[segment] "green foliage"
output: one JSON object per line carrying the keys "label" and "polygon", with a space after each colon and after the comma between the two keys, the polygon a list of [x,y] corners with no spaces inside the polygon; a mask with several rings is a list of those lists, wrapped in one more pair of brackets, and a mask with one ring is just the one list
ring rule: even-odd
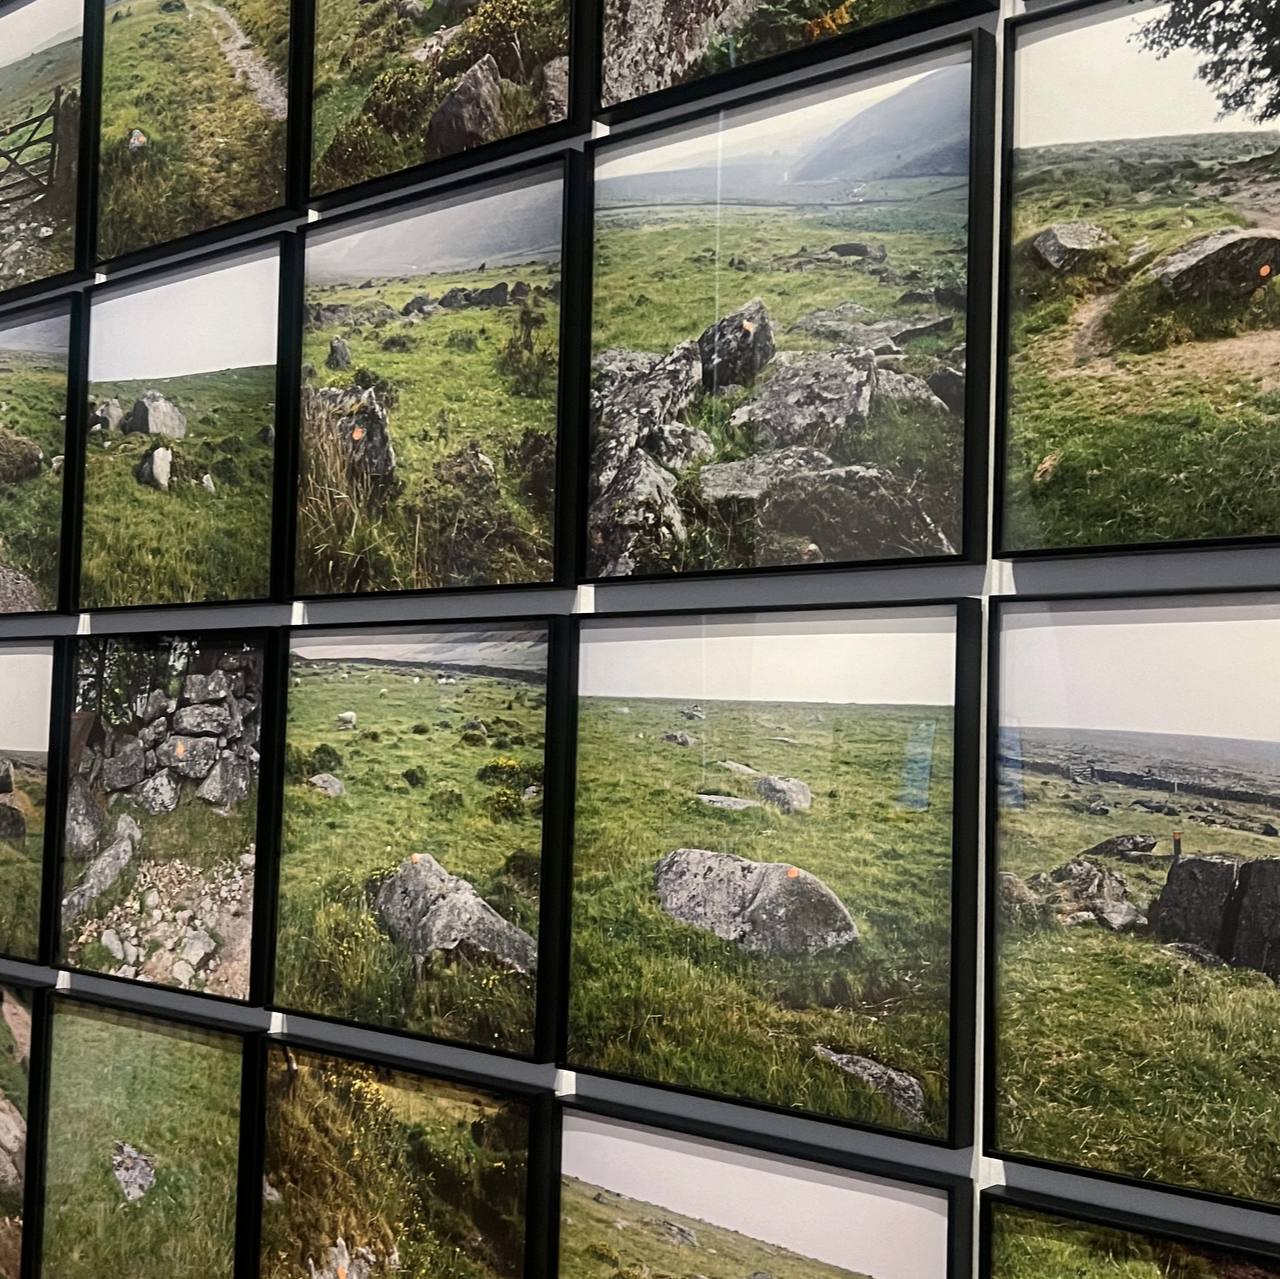
{"label": "green foliage", "polygon": [[0,952],[18,958],[34,959],[37,946],[43,853],[46,818],[47,777],[45,771],[14,764],[14,788],[19,800],[19,807],[26,819],[26,839],[20,842],[0,841]]}
{"label": "green foliage", "polygon": [[440,815],[455,813],[466,806],[466,798],[461,789],[454,785],[446,783],[434,787],[428,797],[428,805],[431,811]]}
{"label": "green foliage", "polygon": [[498,360],[499,371],[511,377],[516,394],[532,398],[542,397],[547,386],[554,383],[557,371],[558,357],[556,336],[544,334],[539,341],[538,332],[545,329],[547,318],[546,313],[526,300],[522,300],[513,319],[513,331]]}
{"label": "green foliage", "polygon": [[321,742],[310,753],[308,766],[312,774],[321,773],[332,773],[341,768],[343,762],[342,757],[334,747],[327,743]]}
{"label": "green foliage", "polygon": [[418,788],[425,785],[427,778],[423,771],[416,767],[411,766],[402,773],[402,776],[409,786],[413,788]]}
{"label": "green foliage", "polygon": [[365,112],[374,123],[395,138],[404,138],[412,132],[422,129],[436,100],[436,87],[433,76],[422,63],[412,61],[407,65],[390,67],[380,73],[373,82],[365,106]]}
{"label": "green foliage", "polygon": [[526,815],[524,806],[520,792],[504,787],[500,787],[483,797],[480,808],[495,822],[509,822],[522,820]]}
{"label": "green foliage", "polygon": [[1104,319],[1104,327],[1115,348],[1142,353],[1156,352],[1183,343],[1221,339],[1249,331],[1280,328],[1280,300],[1274,287],[1263,286],[1242,297],[1174,300],[1163,286],[1155,281],[1139,280],[1119,290]]}
{"label": "green foliage", "polygon": [[477,779],[490,785],[503,786],[515,790],[520,790],[531,785],[540,784],[542,779],[542,771],[541,764],[532,764],[509,757],[498,757],[481,767],[477,773]]}

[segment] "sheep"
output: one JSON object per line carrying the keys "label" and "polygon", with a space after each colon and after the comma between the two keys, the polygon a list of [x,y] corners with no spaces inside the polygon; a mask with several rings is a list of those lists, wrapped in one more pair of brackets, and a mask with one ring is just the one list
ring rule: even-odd
{"label": "sheep", "polygon": [[385,687],[380,689],[378,696],[381,698],[386,698],[389,694],[389,690]]}
{"label": "sheep", "polygon": [[353,711],[346,711],[338,713],[336,721],[336,727],[341,730],[354,730],[357,725],[357,714]]}

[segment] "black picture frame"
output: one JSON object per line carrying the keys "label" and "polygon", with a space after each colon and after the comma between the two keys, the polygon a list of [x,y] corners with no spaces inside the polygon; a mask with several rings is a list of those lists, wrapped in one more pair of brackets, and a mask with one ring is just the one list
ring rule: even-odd
{"label": "black picture frame", "polygon": [[64,471],[71,471],[73,492],[64,495],[64,503],[74,496],[74,509],[69,516],[74,551],[64,586],[67,613],[86,611],[81,580],[84,538],[90,386],[89,365],[92,342],[92,312],[97,301],[110,301],[156,285],[192,280],[259,256],[275,255],[278,271],[278,288],[274,390],[271,504],[266,569],[267,590],[262,595],[222,600],[169,600],[92,606],[94,616],[133,615],[162,611],[236,607],[283,602],[287,599],[293,522],[288,516],[296,473],[297,377],[294,369],[296,332],[291,320],[299,308],[300,266],[295,234],[280,232],[230,245],[217,244],[209,251],[92,285],[78,297],[78,323],[73,333],[72,399],[68,415],[68,451]]}
{"label": "black picture frame", "polygon": [[986,709],[984,801],[984,831],[985,863],[981,871],[986,908],[983,933],[984,963],[981,993],[983,1006],[982,1155],[1015,1165],[1085,1178],[1099,1183],[1140,1188],[1183,1199],[1280,1215],[1280,1203],[1201,1189],[1189,1185],[1100,1169],[1008,1149],[999,1140],[998,1103],[1000,1083],[999,1040],[999,974],[998,923],[994,906],[998,898],[1000,804],[998,757],[1000,731],[1001,639],[1005,609],[1021,606],[1096,604],[1103,607],[1126,602],[1215,601],[1280,596],[1276,588],[1221,586],[1213,588],[1163,588],[1085,592],[1061,592],[992,595],[989,600],[986,652]]}
{"label": "black picture frame", "polygon": [[[556,1102],[556,1155],[560,1148],[562,1118],[576,1114],[624,1123],[770,1156],[852,1173],[869,1179],[896,1182],[916,1189],[941,1191],[948,1204],[947,1273],[937,1279],[972,1279],[974,1199],[973,1182],[968,1178],[913,1165],[909,1166],[856,1152],[709,1121],[598,1099],[570,1095]],[[557,1189],[551,1241],[557,1264],[560,1223],[559,1198],[559,1157],[554,1178]],[[558,1274],[558,1264],[551,1265],[550,1276]]]}
{"label": "black picture frame", "polygon": [[[520,616],[412,619],[323,624],[283,629],[278,633],[277,661],[281,664],[273,713],[272,751],[277,762],[272,781],[275,797],[270,826],[260,835],[259,856],[266,850],[270,867],[269,884],[254,885],[269,893],[269,914],[261,917],[260,931],[255,920],[255,939],[263,946],[261,1002],[270,1012],[392,1036],[411,1047],[424,1044],[448,1046],[492,1058],[545,1064],[555,1060],[563,994],[559,967],[565,954],[563,945],[566,872],[564,832],[571,791],[570,758],[565,748],[571,715],[571,681],[576,680],[576,648],[569,646],[569,620],[559,615],[531,614]],[[538,963],[531,1051],[519,1052],[404,1028],[366,1022],[318,1009],[301,1009],[276,998],[275,986],[281,866],[284,846],[283,762],[287,716],[289,650],[293,639],[370,631],[411,633],[415,630],[524,629],[535,627],[546,631],[548,654],[544,731],[544,779],[538,929]]]}
{"label": "black picture frame", "polygon": [[[291,265],[287,318],[282,315],[282,330],[290,336],[282,349],[281,368],[289,375],[288,402],[296,429],[288,432],[291,439],[285,517],[277,523],[288,530],[275,539],[277,551],[285,560],[281,578],[282,598],[310,603],[340,600],[376,600],[541,591],[575,584],[579,549],[579,461],[583,423],[579,378],[582,325],[575,323],[573,299],[581,296],[583,273],[583,224],[589,225],[588,180],[581,151],[572,148],[422,190],[405,191],[387,200],[334,214],[296,233],[298,244]],[[304,339],[306,251],[309,238],[359,229],[361,224],[411,209],[427,210],[433,201],[482,197],[491,190],[558,179],[562,184],[560,264],[562,284],[556,402],[556,456],[554,474],[552,574],[546,581],[449,585],[436,587],[349,593],[310,593],[297,590],[298,513],[296,499],[301,453],[302,348]]]}
{"label": "black picture frame", "polygon": [[931,6],[755,60],[744,64],[608,105],[603,100],[603,76],[605,0],[594,0],[595,16],[594,37],[598,51],[591,80],[592,117],[609,125],[626,123],[648,115],[672,111],[713,96],[747,90],[762,82],[799,76],[830,61],[872,51],[967,20],[979,19],[999,8],[998,0],[939,0]]}
{"label": "black picture frame", "polygon": [[1002,1206],[1061,1220],[1069,1224],[1091,1226],[1110,1231],[1119,1231],[1184,1245],[1240,1253],[1245,1261],[1255,1259],[1271,1266],[1280,1266],[1280,1249],[1234,1234],[1169,1221],[1117,1208],[1103,1208],[1053,1196],[1002,1186],[983,1190],[979,1200],[979,1264],[975,1279],[997,1279],[994,1270],[994,1217]]}
{"label": "black picture frame", "polygon": [[1008,474],[1006,465],[1012,434],[1010,427],[1010,388],[1013,255],[1014,161],[1017,106],[1017,56],[1019,35],[1030,28],[1078,14],[1102,13],[1110,9],[1122,10],[1126,0],[1059,0],[1030,9],[1005,21],[1000,148],[1000,181],[996,192],[998,235],[995,306],[997,316],[994,401],[995,417],[991,495],[993,558],[1014,561],[1071,560],[1280,545],[1280,534],[1232,535],[1208,538],[1021,548],[1010,543],[1007,525]]}
{"label": "black picture frame", "polygon": [[667,618],[752,616],[857,611],[907,613],[916,610],[954,609],[955,623],[952,849],[947,1128],[940,1136],[842,1118],[633,1075],[597,1069],[569,1054],[569,1000],[572,987],[571,950],[573,898],[574,822],[578,704],[577,677],[563,696],[572,727],[565,743],[566,765],[571,771],[564,812],[562,842],[564,853],[560,941],[555,960],[562,999],[558,1012],[556,1064],[582,1075],[639,1085],[659,1092],[730,1103],[748,1115],[754,1111],[803,1117],[834,1128],[882,1134],[904,1142],[956,1150],[973,1143],[976,1012],[973,996],[977,975],[978,782],[982,630],[981,602],[970,597],[890,601],[670,609],[586,614],[572,619],[575,662],[581,625],[594,621],[649,622]]}
{"label": "black picture frame", "polygon": [[[255,854],[249,976],[245,995],[236,997],[82,968],[67,961],[64,951],[61,912],[65,884],[67,795],[71,765],[71,716],[75,707],[77,667],[81,641],[183,638],[255,645],[263,655],[263,684],[259,744],[275,743],[282,733],[279,678],[285,658],[281,628],[196,628],[167,627],[159,631],[95,628],[91,634],[61,638],[55,698],[59,783],[56,793],[51,789],[48,822],[57,829],[53,841],[46,839],[42,906],[41,963],[58,972],[81,975],[119,989],[117,1006],[138,1006],[132,992],[150,992],[160,996],[177,994],[209,1006],[208,1020],[194,1023],[219,1028],[217,1007],[255,1008],[263,1005],[275,933],[258,912],[274,905],[276,842],[268,837],[279,809],[283,766],[282,752],[260,750],[255,809]],[[96,997],[84,987],[77,987],[77,997],[87,999]],[[160,1015],[170,1017],[167,1005]]]}
{"label": "black picture frame", "polygon": [[[787,83],[780,89],[750,93],[727,105],[711,105],[648,121],[641,126],[586,142],[585,205],[577,230],[582,261],[577,310],[580,315],[576,410],[581,460],[577,468],[576,503],[580,513],[574,581],[581,584],[604,585],[738,578],[767,579],[783,574],[811,574],[981,563],[987,552],[988,407],[990,374],[992,213],[990,207],[994,157],[989,142],[995,125],[995,39],[984,27],[975,25],[968,32],[917,45],[904,52],[884,54]],[[617,147],[711,120],[727,110],[749,109],[784,97],[846,82],[853,88],[860,77],[951,53],[965,55],[970,69],[969,154],[967,201],[965,342],[966,358],[962,457],[960,545],[955,554],[801,564],[795,563],[610,576],[591,573],[587,560],[586,519],[590,478],[591,413],[589,409],[594,305],[594,172],[598,157]]]}
{"label": "black picture frame", "polygon": [[85,245],[84,274],[114,275],[167,260],[183,253],[200,256],[232,241],[247,238],[305,217],[305,166],[310,129],[304,146],[302,131],[310,122],[299,109],[298,88],[310,45],[310,25],[313,0],[288,0],[290,27],[288,72],[285,78],[288,100],[281,202],[273,208],[116,255],[104,256],[99,253],[100,214],[99,205],[102,101],[105,57],[105,7],[86,0],[87,10],[96,12],[94,63],[92,70],[94,97],[89,102],[88,170],[91,180],[84,217],[91,230]]}

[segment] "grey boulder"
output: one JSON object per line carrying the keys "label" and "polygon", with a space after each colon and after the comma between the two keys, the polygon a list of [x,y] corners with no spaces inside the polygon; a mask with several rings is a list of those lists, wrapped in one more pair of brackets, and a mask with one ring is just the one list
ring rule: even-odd
{"label": "grey boulder", "polygon": [[138,433],[164,436],[171,439],[183,439],[186,433],[186,418],[162,393],[148,389],[134,404],[122,428],[127,433]]}
{"label": "grey boulder", "polygon": [[804,782],[795,778],[772,776],[760,776],[755,783],[755,788],[763,801],[785,813],[807,812],[811,808],[812,798],[810,787]]}
{"label": "grey boulder", "polygon": [[466,71],[455,86],[445,96],[429,121],[427,129],[427,142],[441,154],[452,154],[493,140],[499,135],[503,122],[499,69],[492,54],[487,53]]}
{"label": "grey boulder", "polygon": [[179,735],[175,733],[157,747],[157,760],[160,765],[171,769],[182,776],[197,779],[205,778],[218,761],[220,753],[216,738]]}
{"label": "grey boulder", "polygon": [[763,301],[758,296],[747,302],[741,309],[719,319],[701,334],[698,341],[704,389],[713,393],[722,387],[730,385],[749,385],[774,355],[775,348],[771,323]]}
{"label": "grey boulder", "polygon": [[813,1050],[816,1056],[844,1071],[884,1098],[913,1126],[920,1126],[925,1120],[925,1099],[920,1081],[907,1072],[891,1068],[868,1057],[858,1055],[839,1053],[819,1043]]}
{"label": "grey boulder", "polygon": [[1101,226],[1082,220],[1054,224],[1037,234],[1030,243],[1032,251],[1042,264],[1059,273],[1068,272],[1115,244],[1114,238]]}
{"label": "grey boulder", "polygon": [[1280,264],[1280,231],[1256,229],[1222,230],[1196,239],[1189,244],[1155,262],[1150,269],[1151,275],[1177,297],[1207,299],[1214,296],[1246,296],[1271,283]]}

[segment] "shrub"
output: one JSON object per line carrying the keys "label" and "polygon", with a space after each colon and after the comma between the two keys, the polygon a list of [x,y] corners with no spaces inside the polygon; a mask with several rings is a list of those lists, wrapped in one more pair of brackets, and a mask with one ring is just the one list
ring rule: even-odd
{"label": "shrub", "polygon": [[478,343],[476,334],[468,330],[455,330],[449,334],[445,344],[451,349],[469,352],[474,352],[477,348]]}
{"label": "shrub", "polygon": [[536,398],[543,394],[549,380],[554,378],[557,370],[556,341],[554,335],[537,336],[547,325],[546,313],[523,300],[512,321],[512,332],[498,357],[497,364],[499,371],[512,378],[514,393],[530,398]]}
{"label": "shrub", "polygon": [[343,762],[342,756],[329,743],[320,743],[310,754],[308,765],[311,773],[333,773],[342,766]]}
{"label": "shrub", "polygon": [[483,746],[488,744],[488,737],[483,731],[476,729],[464,729],[461,735],[461,739],[462,744],[472,746]]}
{"label": "shrub", "polygon": [[516,821],[523,819],[525,815],[525,809],[520,793],[503,786],[487,795],[482,802],[482,809],[494,822]]}
{"label": "shrub", "polygon": [[440,814],[448,814],[461,810],[465,805],[465,798],[462,792],[454,785],[447,783],[442,783],[434,788],[427,797],[428,807]]}
{"label": "shrub", "polygon": [[426,780],[425,774],[416,766],[412,766],[402,772],[402,776],[411,788],[419,788],[425,784]]}
{"label": "shrub", "polygon": [[477,771],[477,779],[489,785],[503,786],[518,790],[541,782],[541,768],[527,764],[510,757],[496,757]]}
{"label": "shrub", "polygon": [[403,138],[420,132],[435,104],[438,86],[435,78],[422,63],[411,61],[405,65],[392,67],[378,75],[373,82],[364,105],[364,113],[392,137]]}
{"label": "shrub", "polygon": [[426,723],[419,722],[412,725],[411,732],[416,735],[424,735],[430,733],[430,728]]}
{"label": "shrub", "polygon": [[617,1268],[621,1266],[621,1258],[616,1249],[606,1243],[594,1240],[586,1249],[587,1254],[594,1259],[604,1262]]}
{"label": "shrub", "polygon": [[398,387],[385,377],[361,365],[355,369],[352,376],[352,384],[362,390],[373,389],[383,407],[389,410],[395,407],[399,402],[400,397]]}

